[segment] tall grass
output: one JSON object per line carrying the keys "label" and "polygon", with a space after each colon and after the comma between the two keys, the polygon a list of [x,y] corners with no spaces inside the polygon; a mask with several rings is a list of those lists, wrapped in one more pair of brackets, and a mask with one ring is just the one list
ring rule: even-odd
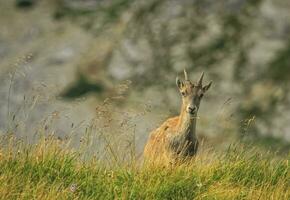
{"label": "tall grass", "polygon": [[[33,136],[34,141],[25,141],[15,136],[17,131],[18,123],[14,116],[20,120],[20,116],[8,108],[8,120],[7,132],[0,137],[0,199],[6,200],[15,199],[157,199],[274,199],[290,199],[290,179],[289,160],[290,156],[278,156],[273,153],[258,149],[251,145],[239,144],[232,145],[226,150],[213,150],[202,147],[197,156],[190,161],[176,165],[169,166],[159,165],[150,165],[143,163],[136,151],[135,137],[136,125],[132,120],[135,116],[116,109],[110,110],[107,106],[113,99],[120,99],[127,88],[127,84],[123,84],[119,88],[118,96],[106,99],[102,105],[96,108],[96,115],[86,127],[84,134],[76,131],[80,125],[72,124],[68,137],[58,137],[53,130],[53,122],[59,118],[56,111],[39,122],[39,128],[36,128],[37,135]],[[32,98],[32,103],[24,103],[23,113],[30,113],[37,101]],[[112,113],[122,115],[121,121],[113,118]],[[13,80],[12,76],[8,94],[10,97]],[[145,105],[144,112],[137,115],[146,114],[147,109]]]}
{"label": "tall grass", "polygon": [[0,160],[0,199],[118,199],[282,199],[290,199],[290,185],[289,158],[279,158],[270,153],[262,153],[253,147],[238,144],[231,147],[225,152],[207,150],[200,152],[196,158],[189,162],[169,167],[165,167],[161,165],[148,165],[135,162],[106,166],[96,156],[85,160],[80,151],[66,148],[66,141],[60,140],[52,136],[40,138],[38,143],[28,145],[12,136],[6,136],[1,139]]}

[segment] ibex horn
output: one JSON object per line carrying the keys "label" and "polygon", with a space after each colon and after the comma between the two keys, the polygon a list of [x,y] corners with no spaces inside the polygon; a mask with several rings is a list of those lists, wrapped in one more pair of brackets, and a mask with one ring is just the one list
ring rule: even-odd
{"label": "ibex horn", "polygon": [[186,70],[184,68],[184,72],[185,80],[188,80],[188,76]]}
{"label": "ibex horn", "polygon": [[204,75],[204,73],[203,71],[198,82],[198,86],[202,86],[203,79]]}

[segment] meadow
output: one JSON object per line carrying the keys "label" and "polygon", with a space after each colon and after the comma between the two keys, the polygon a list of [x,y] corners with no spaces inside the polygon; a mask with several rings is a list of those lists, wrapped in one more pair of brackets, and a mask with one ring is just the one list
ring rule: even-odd
{"label": "meadow", "polygon": [[290,199],[290,179],[289,156],[278,156],[271,152],[262,151],[251,145],[239,143],[229,146],[225,152],[212,149],[204,149],[192,160],[185,163],[172,166],[154,165],[149,165],[136,158],[127,159],[121,163],[112,161],[106,164],[96,156],[88,158],[84,155],[85,151],[80,149],[76,150],[67,147],[68,140],[60,140],[52,135],[48,137],[40,137],[38,143],[28,144],[16,138],[12,135],[7,135],[1,139],[0,160],[0,199],[6,200],[11,199],[282,199]]}

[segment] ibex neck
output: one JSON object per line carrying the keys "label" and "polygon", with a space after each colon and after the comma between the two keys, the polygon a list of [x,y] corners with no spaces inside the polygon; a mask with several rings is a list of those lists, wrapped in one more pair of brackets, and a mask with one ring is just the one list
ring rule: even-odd
{"label": "ibex neck", "polygon": [[194,116],[190,115],[186,112],[186,107],[183,105],[182,105],[180,114],[177,128],[178,128],[179,135],[180,134],[184,134],[184,136],[188,139],[195,139],[196,137],[196,121],[197,115],[195,114]]}

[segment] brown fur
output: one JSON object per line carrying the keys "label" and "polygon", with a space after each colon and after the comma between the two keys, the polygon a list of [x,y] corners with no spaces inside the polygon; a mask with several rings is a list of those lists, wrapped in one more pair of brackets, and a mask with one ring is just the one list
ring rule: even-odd
{"label": "brown fur", "polygon": [[144,157],[151,160],[152,159],[166,159],[166,160],[170,159],[170,156],[167,151],[166,144],[168,143],[167,138],[168,137],[170,133],[177,134],[177,130],[176,132],[178,121],[179,123],[179,116],[175,116],[177,117],[170,118],[165,121],[160,127],[155,130],[151,132],[147,143],[144,150]]}
{"label": "brown fur", "polygon": [[203,73],[197,84],[193,84],[188,80],[186,71],[184,71],[185,77],[185,81],[181,81],[178,77],[176,80],[177,85],[182,96],[182,103],[180,115],[172,118],[167,119],[160,127],[155,130],[151,132],[147,143],[144,150],[144,157],[146,161],[153,162],[171,162],[179,158],[185,158],[194,156],[196,154],[198,147],[198,140],[196,134],[196,127],[197,113],[199,108],[200,102],[204,94],[211,86],[211,81],[207,86],[202,86]]}

